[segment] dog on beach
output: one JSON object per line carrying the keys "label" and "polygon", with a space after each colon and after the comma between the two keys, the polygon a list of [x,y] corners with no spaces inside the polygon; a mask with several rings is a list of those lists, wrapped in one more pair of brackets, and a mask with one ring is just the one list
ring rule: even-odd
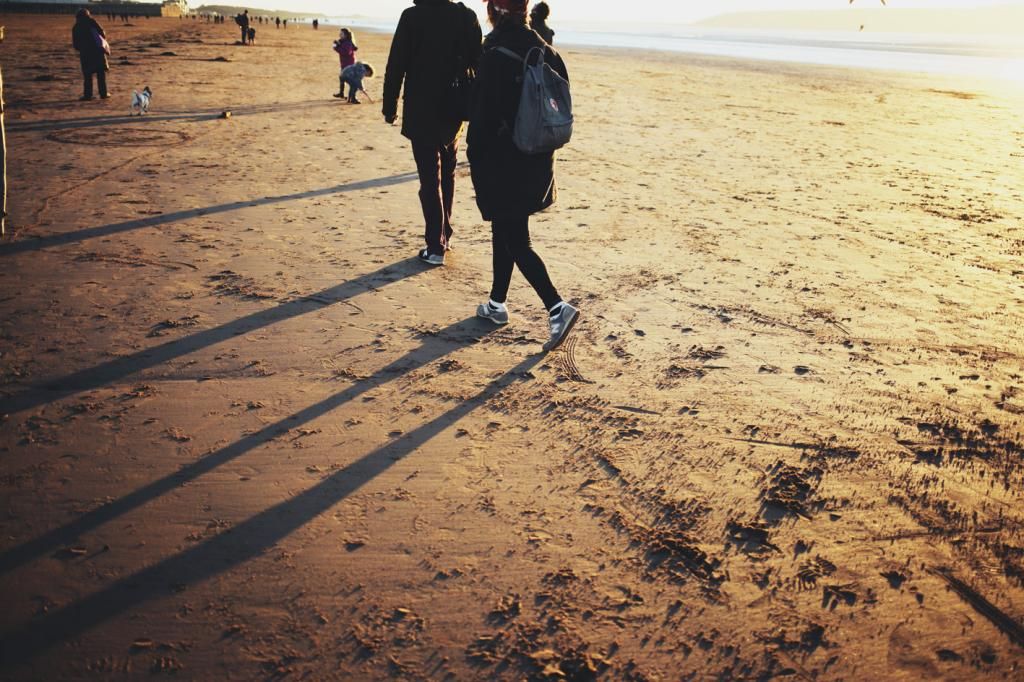
{"label": "dog on beach", "polygon": [[152,97],[152,93],[148,85],[141,91],[133,90],[131,98],[131,116],[137,112],[140,116],[148,112]]}

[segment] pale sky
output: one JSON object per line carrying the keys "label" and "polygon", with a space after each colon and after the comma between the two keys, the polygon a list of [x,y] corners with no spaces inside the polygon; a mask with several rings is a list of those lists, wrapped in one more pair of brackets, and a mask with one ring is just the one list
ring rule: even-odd
{"label": "pale sky", "polygon": [[[547,0],[552,9],[552,20],[579,21],[607,21],[612,20],[687,22],[731,12],[785,10],[840,10],[850,6],[846,0],[552,0]],[[411,0],[237,0],[232,3],[268,9],[317,12],[337,16],[366,15],[376,17],[397,16],[405,8],[412,4]],[[1024,6],[1024,0],[886,0],[889,8],[968,8],[995,5]],[[879,0],[855,0],[853,6],[859,8],[881,7]],[[483,7],[482,0],[463,0],[467,6],[479,9]],[[212,0],[193,0],[190,4],[195,7]]]}

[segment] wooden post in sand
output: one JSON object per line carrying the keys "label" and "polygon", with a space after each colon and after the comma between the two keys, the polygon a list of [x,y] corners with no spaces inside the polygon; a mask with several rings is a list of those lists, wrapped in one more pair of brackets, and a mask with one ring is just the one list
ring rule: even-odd
{"label": "wooden post in sand", "polygon": [[[0,193],[2,193],[2,204],[0,204],[0,236],[5,235],[5,228],[7,213],[6,209],[7,197],[6,160],[6,141],[4,121],[4,112],[3,89],[2,69],[0,69]],[[3,28],[0,26],[0,40],[2,40],[2,34]]]}
{"label": "wooden post in sand", "polygon": [[[7,197],[6,160],[6,141],[4,121],[4,111],[3,88],[2,69],[0,69],[0,194],[2,194],[2,204],[0,204],[0,236],[5,235],[5,229],[7,213],[6,209]],[[0,25],[0,42],[3,42],[4,36],[4,27]]]}

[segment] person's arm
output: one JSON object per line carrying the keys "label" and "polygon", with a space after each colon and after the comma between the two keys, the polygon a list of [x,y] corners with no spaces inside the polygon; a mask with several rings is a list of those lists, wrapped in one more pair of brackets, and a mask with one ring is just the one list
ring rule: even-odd
{"label": "person's arm", "polygon": [[547,48],[548,53],[545,59],[546,63],[552,68],[563,78],[567,81],[569,81],[569,77],[566,66],[562,58],[554,48],[549,45]]}
{"label": "person's arm", "polygon": [[402,85],[408,71],[408,63],[409,55],[408,44],[410,37],[410,30],[408,25],[411,21],[410,14],[411,10],[406,10],[402,15],[393,38],[385,73],[383,92],[382,112],[385,119],[388,123],[393,123],[397,117],[398,100],[402,89]]}
{"label": "person's arm", "polygon": [[498,60],[507,58],[492,52],[481,56],[477,68],[472,100],[468,143],[486,150],[497,138],[502,124],[502,96],[501,69]]}
{"label": "person's arm", "polygon": [[482,31],[475,13],[469,11],[468,18],[467,30],[464,37],[465,42],[461,53],[465,55],[466,63],[464,66],[465,70],[476,71],[479,65],[482,52]]}

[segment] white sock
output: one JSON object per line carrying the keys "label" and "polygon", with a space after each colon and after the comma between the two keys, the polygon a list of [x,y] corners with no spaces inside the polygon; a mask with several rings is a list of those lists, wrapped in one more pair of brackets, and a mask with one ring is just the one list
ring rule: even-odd
{"label": "white sock", "polygon": [[490,308],[499,312],[506,312],[506,308],[505,304],[496,302],[492,298],[487,302]]}

